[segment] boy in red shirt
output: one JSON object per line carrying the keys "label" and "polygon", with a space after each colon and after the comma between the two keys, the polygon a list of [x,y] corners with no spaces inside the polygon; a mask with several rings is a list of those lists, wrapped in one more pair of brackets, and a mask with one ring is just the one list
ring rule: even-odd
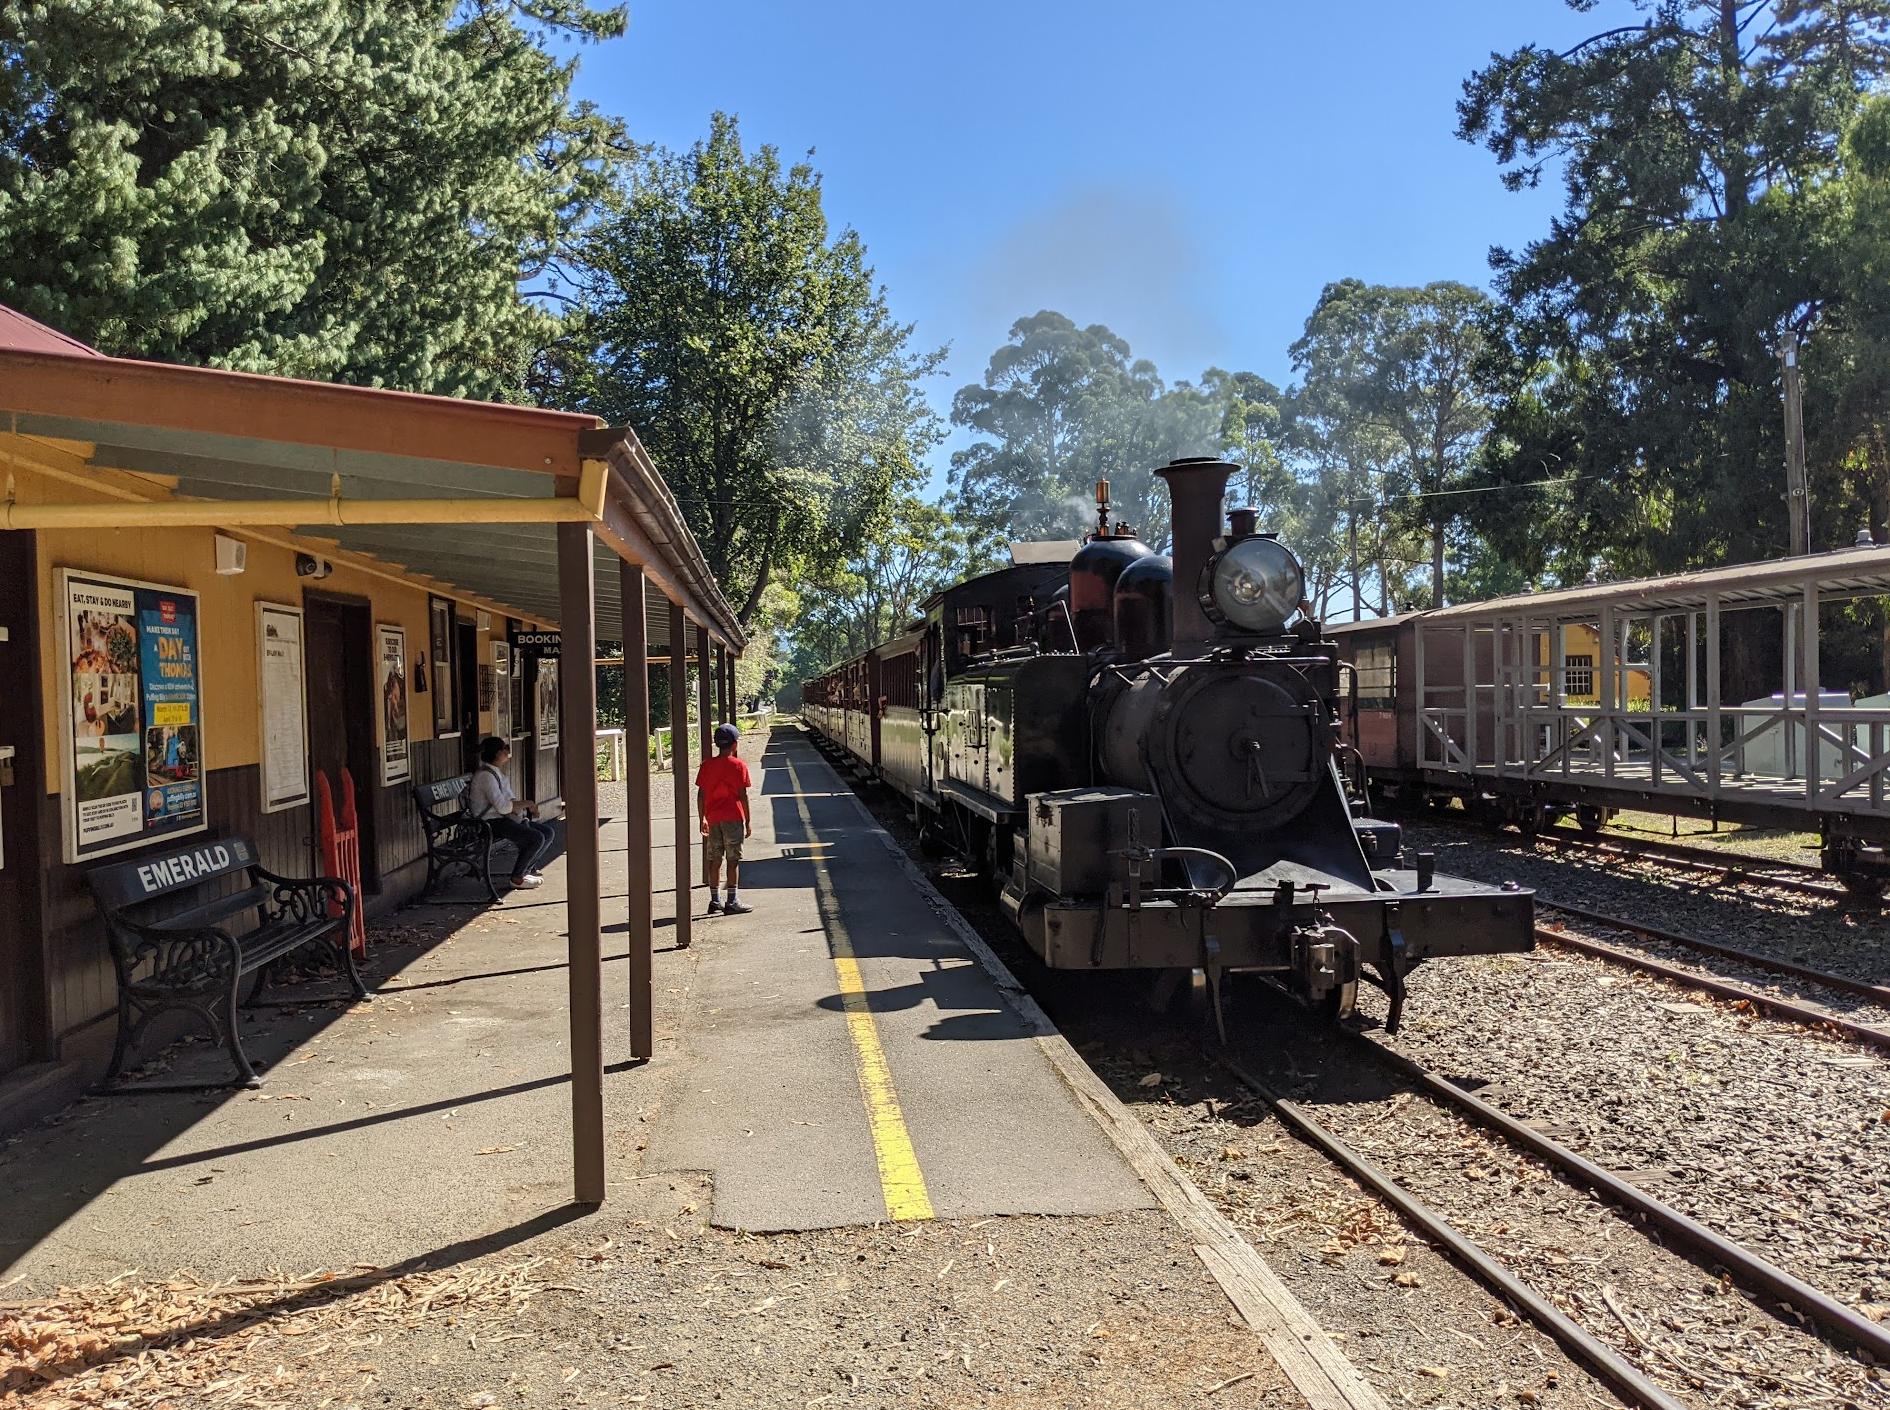
{"label": "boy in red shirt", "polygon": [[[740,731],[732,724],[724,723],[715,730],[716,756],[701,762],[696,777],[698,814],[705,843],[706,872],[711,894],[708,914],[746,914],[753,910],[738,898],[738,875],[744,837],[752,836],[748,794],[752,779],[745,763],[736,754]],[[728,866],[728,893],[726,905],[720,899],[719,878],[724,856]]]}

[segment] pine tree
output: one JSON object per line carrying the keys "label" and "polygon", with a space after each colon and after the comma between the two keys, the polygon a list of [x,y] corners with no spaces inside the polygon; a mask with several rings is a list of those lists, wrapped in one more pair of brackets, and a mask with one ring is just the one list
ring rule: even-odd
{"label": "pine tree", "polygon": [[551,39],[599,40],[622,32],[625,14],[572,0],[123,0],[81,5],[51,0],[0,6],[0,300],[112,353],[463,395],[515,398],[553,320],[520,287],[545,273],[600,193],[621,137],[614,125],[569,97],[575,63],[547,52]]}

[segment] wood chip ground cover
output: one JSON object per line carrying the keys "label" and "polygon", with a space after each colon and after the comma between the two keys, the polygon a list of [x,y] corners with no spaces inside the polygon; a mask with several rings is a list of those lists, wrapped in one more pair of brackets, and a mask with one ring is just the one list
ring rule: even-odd
{"label": "wood chip ground cover", "polygon": [[382,1376],[382,1349],[389,1334],[439,1320],[475,1336],[478,1328],[514,1320],[542,1285],[533,1261],[481,1264],[392,1276],[375,1269],[207,1284],[188,1277],[144,1283],[132,1275],[108,1284],[62,1289],[45,1298],[0,1305],[0,1406],[54,1410],[103,1406],[107,1410],[181,1410],[184,1405],[264,1407],[314,1404],[329,1396],[368,1396]]}

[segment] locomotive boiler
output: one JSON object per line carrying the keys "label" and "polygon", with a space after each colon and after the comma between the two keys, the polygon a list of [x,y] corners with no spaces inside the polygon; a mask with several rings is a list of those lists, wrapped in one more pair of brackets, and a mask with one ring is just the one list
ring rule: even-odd
{"label": "locomotive boiler", "polygon": [[[1096,532],[1060,564],[1022,563],[941,592],[890,654],[875,653],[809,685],[808,719],[833,740],[832,718],[853,709],[871,721],[869,746],[844,751],[909,797],[922,828],[986,869],[1027,944],[1053,969],[1204,971],[1216,1000],[1226,972],[1259,972],[1335,1018],[1352,1012],[1361,980],[1386,989],[1392,1028],[1403,1013],[1406,975],[1427,958],[1529,950],[1533,942],[1532,894],[1437,876],[1428,855],[1405,853],[1396,826],[1363,817],[1338,768],[1338,654],[1307,609],[1299,561],[1246,510],[1220,514],[1231,465],[1189,458],[1163,468],[1172,504],[1172,562],[1103,513]],[[866,686],[849,701],[832,701],[831,681],[849,671]],[[880,758],[880,739],[911,735],[922,747]]]}

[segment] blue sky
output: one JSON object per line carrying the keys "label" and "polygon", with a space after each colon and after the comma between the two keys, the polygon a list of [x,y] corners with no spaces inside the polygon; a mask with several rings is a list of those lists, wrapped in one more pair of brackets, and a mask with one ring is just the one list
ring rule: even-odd
{"label": "blue sky", "polygon": [[1506,193],[1491,155],[1453,136],[1461,81],[1491,54],[1531,42],[1564,46],[1613,22],[1626,0],[1606,0],[1595,14],[1573,14],[1562,0],[1328,0],[1324,5],[1037,0],[943,5],[846,0],[633,0],[627,37],[583,52],[578,91],[626,119],[636,138],[686,148],[719,108],[740,115],[746,141],[773,143],[789,158],[813,149],[831,218],[859,229],[896,312],[927,346],[951,344],[950,373],[930,389],[942,411],[958,385],[975,379],[1016,318],[1046,307],[1114,328],[1174,382],[1214,365],[1290,379],[1288,351],[1325,282],[1348,276],[1384,283],[1487,282],[1487,248],[1521,243],[1545,229],[1560,192]]}

